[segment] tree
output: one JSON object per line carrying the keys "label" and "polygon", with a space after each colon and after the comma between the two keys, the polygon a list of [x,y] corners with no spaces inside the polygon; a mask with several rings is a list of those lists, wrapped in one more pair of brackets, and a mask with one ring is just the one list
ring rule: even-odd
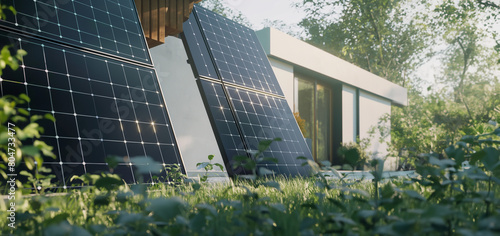
{"label": "tree", "polygon": [[493,27],[494,23],[491,17],[498,13],[491,12],[489,8],[484,8],[482,4],[489,1],[462,1],[446,0],[436,7],[435,12],[439,14],[434,23],[437,32],[442,32],[442,38],[448,46],[443,59],[444,67],[441,75],[439,81],[453,89],[452,93],[454,101],[463,105],[467,112],[468,116],[469,125],[472,125],[486,122],[492,118],[491,113],[496,106],[500,105],[498,95],[499,92],[498,87],[499,66],[495,65],[498,56],[492,48],[484,46],[482,42],[487,38],[493,38],[495,34]]}
{"label": "tree", "polygon": [[[492,1],[484,0],[477,0],[477,4],[478,3],[480,7],[485,8],[492,10],[490,16],[488,17],[492,18],[498,22],[498,19],[500,15],[500,3],[496,3]],[[500,37],[496,38],[495,37],[496,45],[494,48],[496,52],[500,53]],[[500,60],[499,58],[497,62],[500,64]],[[498,36],[499,31],[496,35],[495,33],[495,36]]]}
{"label": "tree", "polygon": [[[494,38],[499,34],[496,21],[499,15],[498,6],[495,2],[486,0],[449,0],[436,2],[430,1],[398,0],[340,0],[336,1],[316,0],[302,0],[297,6],[308,13],[308,17],[302,20],[300,24],[308,35],[306,41],[391,81],[409,88],[409,103],[407,107],[393,107],[391,116],[383,118],[391,121],[392,146],[396,154],[415,159],[418,154],[441,150],[449,144],[465,134],[475,134],[484,128],[484,123],[496,119],[500,105],[498,54],[482,43],[488,38]],[[414,73],[422,63],[436,56],[442,64],[441,73],[434,88],[429,88],[428,95],[422,95],[420,79]],[[423,4],[425,10],[420,12],[413,9],[423,9],[416,4]],[[444,46],[439,51],[435,50],[436,45]],[[500,52],[500,44],[494,48]]]}
{"label": "tree", "polygon": [[422,52],[428,50],[428,35],[425,26],[419,16],[408,11],[410,4],[399,0],[343,0],[335,1],[313,0],[304,0],[295,6],[307,12],[308,17],[302,20],[300,24],[308,34],[308,42],[389,80],[404,86],[409,85],[410,81],[409,76],[423,61]]}

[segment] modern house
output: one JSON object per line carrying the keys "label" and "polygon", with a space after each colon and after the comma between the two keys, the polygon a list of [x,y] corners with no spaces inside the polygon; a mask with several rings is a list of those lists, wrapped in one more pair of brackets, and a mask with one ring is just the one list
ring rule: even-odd
{"label": "modern house", "polygon": [[386,130],[390,130],[390,123],[386,122],[380,123],[380,118],[391,113],[391,106],[407,106],[407,90],[404,88],[341,59],[333,55],[275,29],[267,28],[257,32],[258,37],[266,52],[290,107],[294,112],[298,112],[301,118],[306,121],[306,137],[311,140],[313,155],[317,161],[327,160],[334,164],[340,164],[336,152],[340,143],[357,142],[357,137],[370,140],[369,152],[380,158],[389,158],[385,168],[395,169],[396,160],[387,156],[387,145],[390,141],[390,133],[380,136],[380,132],[372,133],[373,129],[379,126],[385,126]]}
{"label": "modern house", "polygon": [[[316,161],[327,160],[334,164],[341,164],[336,152],[341,143],[356,142],[358,137],[371,139],[369,150],[372,154],[389,160],[386,164],[386,169],[396,169],[396,161],[387,156],[387,144],[390,140],[390,133],[381,138],[378,132],[369,132],[379,125],[390,129],[390,123],[379,123],[381,116],[390,115],[392,105],[405,106],[408,98],[406,89],[347,62],[315,47],[275,29],[267,28],[256,33],[270,62],[290,110],[299,113],[301,118],[306,121],[306,139]],[[189,45],[180,38],[168,37],[165,44],[152,48],[151,53],[171,116],[188,175],[194,175],[199,172],[194,164],[205,161],[208,154],[215,154],[214,162],[224,163],[223,152],[217,148],[217,132],[210,127],[210,118],[205,110],[204,97],[199,92],[196,73],[189,69],[191,64]]]}
{"label": "modern house", "polygon": [[[72,175],[112,171],[130,183],[138,183],[136,166],[151,164],[134,162],[135,156],[150,156],[161,169],[175,164],[191,178],[205,173],[196,167],[197,163],[207,161],[207,155],[215,155],[213,163],[225,163],[226,170],[212,173],[221,176],[233,176],[248,173],[241,168],[232,169],[236,155],[251,156],[262,140],[280,138],[265,151],[264,155],[276,158],[277,163],[269,160],[258,164],[259,171],[294,176],[309,173],[298,156],[319,161],[329,160],[337,164],[336,149],[341,142],[355,141],[356,137],[366,138],[369,128],[377,124],[379,117],[390,112],[391,105],[406,105],[406,90],[314,47],[273,29],[265,29],[256,33],[252,30],[197,6],[195,0],[74,0],[34,1],[7,1],[17,9],[17,15],[7,13],[7,19],[0,22],[0,45],[13,44],[15,49],[25,49],[28,53],[18,71],[4,70],[0,80],[1,96],[26,94],[32,98],[24,107],[32,115],[51,113],[56,119],[55,123],[45,119],[41,124],[46,129],[41,139],[54,148],[57,159],[45,158],[44,166],[53,170],[65,189]],[[302,135],[293,115],[294,110],[306,121],[306,132]],[[106,156],[120,156],[118,166],[111,169],[106,162]],[[383,142],[373,142],[372,149],[382,154],[385,149]],[[140,177],[146,182],[156,181],[150,173]],[[160,176],[160,181],[169,177],[164,171]]]}

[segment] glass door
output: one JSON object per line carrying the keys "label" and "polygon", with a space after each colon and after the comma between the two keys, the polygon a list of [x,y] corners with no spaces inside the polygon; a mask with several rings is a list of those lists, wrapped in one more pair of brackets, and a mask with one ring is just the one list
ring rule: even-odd
{"label": "glass door", "polygon": [[297,77],[297,93],[298,99],[296,99],[295,109],[299,112],[300,117],[305,120],[305,128],[306,132],[304,135],[311,147],[313,156],[317,162],[326,161],[331,161],[332,153],[332,89],[314,80]]}
{"label": "glass door", "polygon": [[316,110],[315,108],[316,116],[315,123],[316,131],[316,157],[317,161],[323,161],[327,160],[330,161],[330,154],[331,140],[330,136],[331,130],[331,93],[332,93],[331,89],[327,87],[320,84],[316,84]]}

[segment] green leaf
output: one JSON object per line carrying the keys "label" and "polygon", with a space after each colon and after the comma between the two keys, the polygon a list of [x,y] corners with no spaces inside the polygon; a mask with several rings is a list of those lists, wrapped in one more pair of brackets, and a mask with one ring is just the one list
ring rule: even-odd
{"label": "green leaf", "polygon": [[263,152],[268,149],[273,142],[277,141],[281,141],[281,138],[275,138],[271,140],[263,140],[259,142],[258,149],[259,152]]}
{"label": "green leaf", "polygon": [[115,189],[119,188],[117,187],[124,184],[122,180],[118,175],[112,174],[108,174],[96,180],[95,185],[98,188],[104,188],[108,190],[109,191]]}
{"label": "green leaf", "polygon": [[377,158],[370,161],[372,167],[374,167],[374,171],[369,172],[374,176],[374,180],[377,181],[381,181],[383,178],[383,172],[384,164],[384,160]]}
{"label": "green leaf", "polygon": [[208,180],[208,176],[207,175],[203,175],[205,176],[200,177],[200,181],[202,182],[206,182]]}
{"label": "green leaf", "polygon": [[121,160],[122,158],[115,156],[108,156],[105,158],[105,162],[109,165],[107,166],[111,169],[115,169],[113,168],[117,167],[120,162],[120,158]]}
{"label": "green leaf", "polygon": [[265,182],[260,184],[258,184],[262,186],[274,188],[278,190],[279,191],[281,191],[280,184],[274,181],[267,181],[269,182]]}
{"label": "green leaf", "polygon": [[203,163],[197,163],[196,165],[197,169],[203,169],[210,163],[206,162],[201,162]]}
{"label": "green leaf", "polygon": [[411,198],[422,201],[426,201],[426,199],[421,195],[417,192],[413,190],[405,190],[404,193]]}
{"label": "green leaf", "polygon": [[52,224],[57,224],[65,220],[69,217],[69,214],[67,213],[62,213],[57,215],[52,218],[51,218],[44,220],[44,226],[46,227]]}
{"label": "green leaf", "polygon": [[207,164],[209,165],[206,165],[204,169],[207,171],[209,171],[213,170],[213,165],[211,164]]}
{"label": "green leaf", "polygon": [[343,212],[347,211],[347,209],[345,205],[342,201],[337,200],[339,199],[331,198],[327,198],[327,200],[334,204],[336,207],[340,208]]}
{"label": "green leaf", "polygon": [[218,167],[220,167],[218,168],[222,171],[224,171],[224,166],[218,163],[213,164]]}
{"label": "green leaf", "polygon": [[304,218],[300,223],[300,227],[299,225],[300,232],[301,231],[312,228],[317,222],[317,220],[309,217]]}
{"label": "green leaf", "polygon": [[187,204],[181,199],[177,197],[167,198],[169,199],[161,198],[157,198],[150,200],[150,204],[147,208],[148,211],[152,212],[155,219],[167,222],[179,215],[183,214],[187,208]]}
{"label": "green leaf", "polygon": [[210,213],[213,216],[217,216],[218,214],[217,215],[217,210],[213,206],[209,204],[204,204],[204,203],[202,204],[198,204],[194,207],[197,208],[198,208],[198,210]]}
{"label": "green leaf", "polygon": [[56,155],[52,152],[53,148],[53,147],[48,145],[44,142],[39,140],[35,140],[34,142],[34,146],[36,146],[45,156],[50,157],[54,159],[56,159]]}
{"label": "green leaf", "polygon": [[279,203],[272,203],[268,205],[270,206],[269,207],[277,211],[282,213],[286,213],[286,208],[283,204]]}
{"label": "green leaf", "polygon": [[121,225],[126,226],[129,224],[133,224],[139,222],[145,222],[150,221],[152,220],[148,220],[148,218],[141,214],[137,213],[135,213],[121,212],[118,217],[116,221],[117,224]]}
{"label": "green leaf", "polygon": [[328,161],[322,161],[320,162],[323,166],[327,166],[327,167],[331,166],[331,163]]}
{"label": "green leaf", "polygon": [[134,157],[130,158],[130,161],[135,165],[133,166],[137,169],[137,173],[144,174],[148,174],[150,173],[155,174],[159,174],[163,168],[163,165],[155,160],[148,156],[136,156],[138,157]]}
{"label": "green leaf", "polygon": [[44,118],[49,120],[53,122],[55,122],[56,121],[54,116],[48,113],[47,112],[44,116]]}
{"label": "green leaf", "polygon": [[211,162],[212,159],[213,161],[214,155],[209,155],[208,158]]}
{"label": "green leaf", "polygon": [[21,148],[21,152],[22,151],[24,155],[31,156],[36,156],[40,154],[40,150],[37,147],[29,145],[30,146],[24,146]]}
{"label": "green leaf", "polygon": [[476,141],[476,136],[470,135],[467,135],[463,136],[460,140],[463,142],[470,144],[474,143],[475,139]]}
{"label": "green leaf", "polygon": [[500,155],[500,151],[492,147],[488,147],[483,149],[485,151],[485,155],[483,156],[481,160],[487,170],[493,171],[496,167],[500,165],[499,160]]}
{"label": "green leaf", "polygon": [[278,159],[276,158],[268,157],[264,157],[259,161],[264,162],[278,163]]}
{"label": "green leaf", "polygon": [[373,210],[361,210],[357,212],[357,216],[363,219],[365,219],[376,216],[377,215],[377,211]]}
{"label": "green leaf", "polygon": [[62,223],[56,224],[51,225],[44,230],[44,235],[57,236],[69,236],[67,235],[76,236],[92,236],[89,232],[82,228],[77,226],[70,225],[67,221],[63,221]]}
{"label": "green leaf", "polygon": [[19,95],[19,98],[27,102],[30,102],[31,100],[26,94],[22,93]]}
{"label": "green leaf", "polygon": [[274,175],[275,173],[271,170],[268,169],[264,167],[260,167],[259,170],[259,175],[263,176],[266,175]]}
{"label": "green leaf", "polygon": [[395,192],[395,191],[391,183],[389,182],[383,186],[381,190],[382,198],[384,199],[388,199],[392,198]]}
{"label": "green leaf", "polygon": [[17,13],[17,12],[13,6],[9,6],[8,8],[15,16]]}
{"label": "green leaf", "polygon": [[445,149],[445,152],[448,158],[456,160],[455,161],[455,166],[460,166],[463,161],[465,161],[465,152],[460,148],[455,148],[455,146],[451,145]]}
{"label": "green leaf", "polygon": [[239,156],[235,156],[233,159],[234,161],[243,162],[249,160],[249,157],[248,156],[238,155]]}
{"label": "green leaf", "polygon": [[253,170],[255,169],[257,164],[256,163],[255,161],[251,160],[247,162],[242,166],[247,170]]}
{"label": "green leaf", "polygon": [[456,165],[456,162],[454,160],[448,159],[444,159],[440,160],[433,156],[430,156],[429,159],[429,163],[435,165],[439,166],[442,169],[449,168],[447,167],[452,167]]}
{"label": "green leaf", "polygon": [[352,195],[352,193],[356,193],[361,195],[367,198],[371,197],[370,196],[368,192],[364,190],[356,189],[346,189],[346,191],[350,192]]}

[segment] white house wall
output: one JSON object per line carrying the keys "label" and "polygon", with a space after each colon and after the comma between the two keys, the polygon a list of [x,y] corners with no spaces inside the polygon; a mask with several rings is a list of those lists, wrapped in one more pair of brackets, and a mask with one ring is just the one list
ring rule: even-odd
{"label": "white house wall", "polygon": [[344,143],[352,142],[356,142],[357,130],[357,126],[356,122],[357,118],[357,109],[356,107],[357,103],[357,99],[356,88],[347,85],[343,85],[342,90],[342,139]]}
{"label": "white house wall", "polygon": [[383,138],[385,139],[381,142],[379,141],[380,137],[379,132],[375,132],[371,138],[370,136],[370,132],[372,128],[377,128],[380,124],[388,129],[390,128],[390,123],[383,123],[379,124],[380,118],[387,114],[391,114],[391,102],[388,100],[368,93],[360,90],[359,101],[359,111],[360,115],[359,119],[360,139],[369,138],[371,141],[371,145],[369,151],[373,152],[377,157],[386,158],[388,145],[385,143],[390,142],[390,133]]}
{"label": "white house wall", "polygon": [[[167,37],[165,44],[155,47],[151,49],[151,56],[154,62],[160,84],[170,115],[171,120],[188,177],[194,177],[205,174],[204,170],[197,170],[196,163],[208,161],[207,156],[211,154],[215,156],[212,163],[224,163],[217,143],[201,96],[194,76],[191,67],[187,62],[188,58],[183,45],[182,40],[174,37]],[[226,172],[216,172],[211,172],[211,176],[227,176]]]}
{"label": "white house wall", "polygon": [[294,70],[292,65],[270,58],[269,60],[271,64],[273,70],[276,76],[282,90],[289,105],[291,110],[294,111],[294,106],[293,108],[294,100],[293,102],[294,96]]}

